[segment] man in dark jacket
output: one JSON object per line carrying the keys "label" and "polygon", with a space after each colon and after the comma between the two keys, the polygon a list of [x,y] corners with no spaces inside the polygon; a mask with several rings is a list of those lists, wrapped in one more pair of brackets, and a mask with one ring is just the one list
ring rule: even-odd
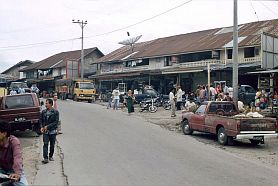
{"label": "man in dark jacket", "polygon": [[[53,157],[55,144],[57,132],[57,127],[59,120],[59,112],[53,108],[53,100],[51,99],[47,99],[45,105],[46,109],[41,112],[40,119],[41,131],[43,134],[43,143],[44,141],[43,150],[43,159],[42,163],[46,164],[50,159],[50,161],[54,161]],[[48,148],[50,142],[50,150],[48,155]]]}

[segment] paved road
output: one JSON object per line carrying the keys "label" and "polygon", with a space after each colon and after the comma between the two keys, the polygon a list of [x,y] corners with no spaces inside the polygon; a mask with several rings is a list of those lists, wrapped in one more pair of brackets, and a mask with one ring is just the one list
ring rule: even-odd
{"label": "paved road", "polygon": [[59,103],[59,108],[63,124],[62,127],[64,133],[59,140],[59,145],[62,149],[64,156],[63,164],[64,173],[68,178],[69,185],[95,185],[100,186],[147,185],[163,185],[167,186],[184,185],[189,185],[193,186],[202,185],[224,186],[233,185],[241,186],[252,185],[278,185],[278,169],[271,167],[238,157],[222,150],[202,143],[197,141],[192,137],[179,134],[163,129],[158,126],[146,122],[139,117],[129,116],[121,111],[108,110],[104,107],[99,105],[83,103],[78,103],[70,101],[64,101]]}

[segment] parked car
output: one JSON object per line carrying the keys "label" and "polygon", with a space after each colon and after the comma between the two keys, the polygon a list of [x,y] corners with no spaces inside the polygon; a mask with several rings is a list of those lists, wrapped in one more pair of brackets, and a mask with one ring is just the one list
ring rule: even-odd
{"label": "parked car", "polygon": [[208,101],[210,102],[205,102],[197,109],[195,113],[191,112],[182,112],[182,118],[181,127],[184,134],[189,135],[193,133],[193,131],[197,131],[209,133],[218,135],[217,136],[218,141],[221,145],[225,145],[232,142],[234,140],[248,139],[252,144],[256,145],[260,143],[264,143],[265,138],[277,138],[277,122],[275,118],[262,118],[240,117],[236,117],[235,115],[239,114],[238,108],[236,106],[233,102],[223,101]]}
{"label": "parked car", "polygon": [[37,95],[34,93],[27,93],[23,94],[9,95],[1,97],[0,98],[0,118],[10,123],[12,131],[24,131],[28,129],[40,133],[39,130],[40,105]]}
{"label": "parked car", "polygon": [[249,85],[241,85],[238,91],[238,99],[244,103],[245,104],[250,105],[250,103],[255,101],[256,91],[254,88]]}
{"label": "parked car", "polygon": [[11,90],[15,90],[18,94],[19,93],[19,89],[21,88],[23,89],[25,93],[31,93],[31,89],[27,86],[27,83],[23,82],[11,82],[9,88],[9,93]]}
{"label": "parked car", "polygon": [[[238,100],[243,102],[245,105],[249,105],[253,102],[255,101],[256,91],[252,86],[248,85],[240,85],[239,89],[238,90]],[[231,87],[229,87],[229,90],[230,96],[233,96],[233,88]]]}

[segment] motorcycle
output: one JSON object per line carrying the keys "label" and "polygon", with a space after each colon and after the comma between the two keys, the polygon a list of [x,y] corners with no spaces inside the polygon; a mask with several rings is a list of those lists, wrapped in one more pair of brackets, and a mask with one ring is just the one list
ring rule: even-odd
{"label": "motorcycle", "polygon": [[153,113],[157,111],[157,98],[145,98],[144,100],[140,102],[141,111],[142,113],[145,109],[146,110],[150,112]]}

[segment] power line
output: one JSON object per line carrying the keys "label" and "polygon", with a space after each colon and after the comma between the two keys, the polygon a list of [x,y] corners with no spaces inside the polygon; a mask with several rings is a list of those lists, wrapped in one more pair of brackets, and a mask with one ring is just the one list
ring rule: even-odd
{"label": "power line", "polygon": [[146,19],[140,21],[130,25],[120,28],[104,33],[91,36],[87,36],[87,38],[94,37],[96,37],[109,34],[119,31],[124,30],[128,28],[132,27],[145,22],[153,19],[160,16],[165,14],[176,9],[181,7],[193,1],[194,0],[189,0],[185,2],[172,8],[158,14]]}
{"label": "power line", "polygon": [[[128,28],[132,27],[145,22],[153,19],[160,16],[172,11],[185,5],[193,1],[194,0],[187,0],[187,1],[176,6],[165,11],[148,18],[137,22],[133,24],[123,27],[107,32],[100,34],[84,37],[85,38],[97,37],[110,34],[119,31],[124,30]],[[19,49],[32,47],[44,45],[56,44],[60,42],[71,41],[78,39],[81,39],[79,38],[73,38],[69,39],[59,40],[54,41],[37,43],[34,43],[22,45],[16,45],[10,46],[0,47],[0,50],[12,50]]]}
{"label": "power line", "polygon": [[259,21],[259,18],[253,5],[252,0],[249,0],[252,8],[253,9],[258,21]]}
{"label": "power line", "polygon": [[278,16],[278,14],[267,6],[261,1],[259,1],[261,4],[271,12],[277,16]]}
{"label": "power line", "polygon": [[14,45],[10,46],[0,47],[0,50],[18,49],[32,47],[43,45],[48,45],[60,43],[60,42],[71,41],[76,40],[81,38],[72,38],[72,39],[56,40],[57,41],[44,42],[36,43],[21,45]]}

